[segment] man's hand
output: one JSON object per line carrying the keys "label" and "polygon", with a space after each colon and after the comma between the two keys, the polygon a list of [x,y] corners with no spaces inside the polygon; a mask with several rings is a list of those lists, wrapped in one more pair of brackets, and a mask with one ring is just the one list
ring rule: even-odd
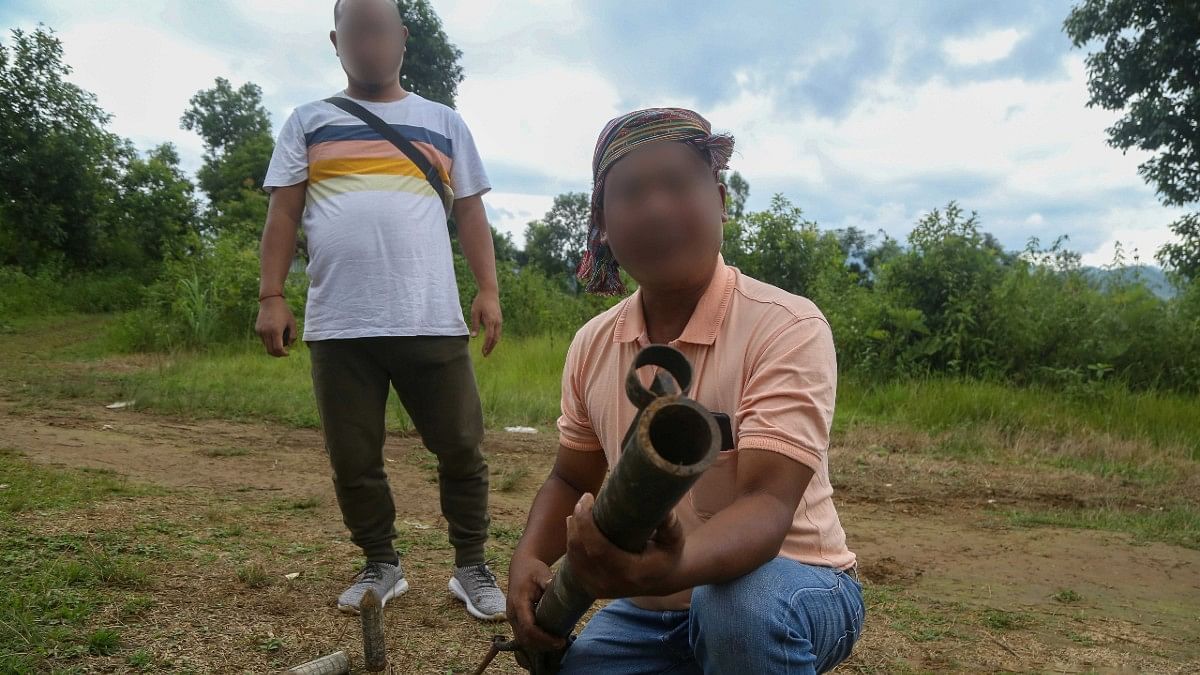
{"label": "man's hand", "polygon": [[[295,342],[297,335],[297,328],[294,316],[289,306],[284,298],[279,296],[265,298],[261,301],[255,328],[269,355],[277,357],[285,357],[289,354],[288,347]],[[285,345],[284,335],[285,329],[288,334],[288,339]]]}
{"label": "man's hand", "polygon": [[552,575],[550,568],[542,561],[532,556],[515,556],[510,563],[509,575],[509,587],[507,597],[507,616],[513,628],[516,639],[523,646],[536,651],[547,651],[564,648],[565,640],[549,635],[535,624],[535,606],[550,583]]}
{"label": "man's hand", "polygon": [[477,337],[482,324],[486,336],[482,352],[485,357],[489,356],[501,338],[503,320],[498,293],[485,291],[481,291],[476,296],[473,302],[471,312],[471,337]]}
{"label": "man's hand", "polygon": [[590,594],[599,599],[666,595],[681,589],[676,587],[678,580],[673,578],[677,572],[682,555],[684,539],[682,528],[674,512],[669,514],[641,553],[633,554],[623,551],[611,543],[596,526],[592,515],[595,498],[590,493],[583,495],[575,507],[574,514],[567,519],[568,535],[567,555],[575,575]]}

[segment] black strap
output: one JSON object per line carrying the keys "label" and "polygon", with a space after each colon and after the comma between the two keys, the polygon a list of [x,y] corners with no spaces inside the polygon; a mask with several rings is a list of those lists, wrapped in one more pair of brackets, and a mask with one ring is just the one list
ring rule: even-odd
{"label": "black strap", "polygon": [[400,150],[424,175],[446,209],[448,218],[450,205],[447,203],[445,187],[440,175],[426,156],[422,153],[408,140],[383,120],[357,103],[347,98],[335,96],[324,100],[361,120]]}

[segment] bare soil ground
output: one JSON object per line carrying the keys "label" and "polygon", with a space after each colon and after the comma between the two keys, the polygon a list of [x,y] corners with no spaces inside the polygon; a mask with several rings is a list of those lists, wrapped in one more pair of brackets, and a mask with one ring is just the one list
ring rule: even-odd
{"label": "bare soil ground", "polygon": [[[869,603],[866,634],[842,672],[964,671],[1129,672],[1200,672],[1200,551],[1108,532],[1014,525],[1012,509],[1071,508],[1089,504],[1155,504],[1145,489],[1075,471],[948,459],[919,451],[930,440],[920,434],[861,430],[838,438],[831,460],[839,508],[866,582]],[[337,613],[333,601],[355,572],[356,550],[347,542],[334,500],[319,432],[258,423],[182,420],[68,400],[35,409],[11,397],[0,399],[0,448],[11,448],[38,465],[112,471],[134,484],[159,488],[137,496],[114,497],[66,512],[15,513],[14,525],[44,538],[71,536],[148,550],[146,586],[92,620],[98,625],[120,628],[122,650],[110,656],[79,656],[73,664],[86,672],[126,672],[130,650],[145,650],[161,670],[184,672],[270,672],[342,648],[362,663],[357,621]],[[401,547],[412,590],[385,610],[393,673],[470,672],[503,626],[477,623],[445,591],[453,557],[438,508],[434,462],[415,437],[392,436],[384,450],[398,509]],[[489,433],[484,444],[493,473],[491,554],[502,577],[534,492],[551,465],[555,444],[553,437]],[[520,672],[504,654],[489,672]],[[1200,493],[1199,476],[1171,489]]]}

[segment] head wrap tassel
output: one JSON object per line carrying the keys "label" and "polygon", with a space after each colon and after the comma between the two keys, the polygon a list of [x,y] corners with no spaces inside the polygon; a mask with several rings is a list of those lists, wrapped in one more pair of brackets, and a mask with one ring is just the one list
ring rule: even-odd
{"label": "head wrap tassel", "polygon": [[692,145],[704,155],[715,172],[726,169],[733,150],[734,138],[728,134],[712,134],[710,123],[698,113],[680,108],[654,108],[632,112],[611,120],[600,134],[593,158],[593,187],[591,201],[591,216],[587,248],[576,275],[587,292],[602,295],[620,295],[627,291],[620,277],[619,266],[600,229],[600,215],[603,197],[604,181],[612,165],[627,154],[647,143],[667,141],[680,142]]}

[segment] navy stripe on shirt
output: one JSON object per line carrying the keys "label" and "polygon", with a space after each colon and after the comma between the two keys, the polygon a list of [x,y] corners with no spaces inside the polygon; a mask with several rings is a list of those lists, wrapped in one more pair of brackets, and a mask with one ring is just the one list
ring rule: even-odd
{"label": "navy stripe on shirt", "polygon": [[[306,146],[310,147],[318,143],[331,141],[354,140],[385,140],[382,136],[365,124],[345,125],[330,125],[323,126],[305,134]],[[409,125],[389,124],[393,129],[410,141],[430,144],[448,157],[453,158],[452,143],[451,139],[422,127]]]}

